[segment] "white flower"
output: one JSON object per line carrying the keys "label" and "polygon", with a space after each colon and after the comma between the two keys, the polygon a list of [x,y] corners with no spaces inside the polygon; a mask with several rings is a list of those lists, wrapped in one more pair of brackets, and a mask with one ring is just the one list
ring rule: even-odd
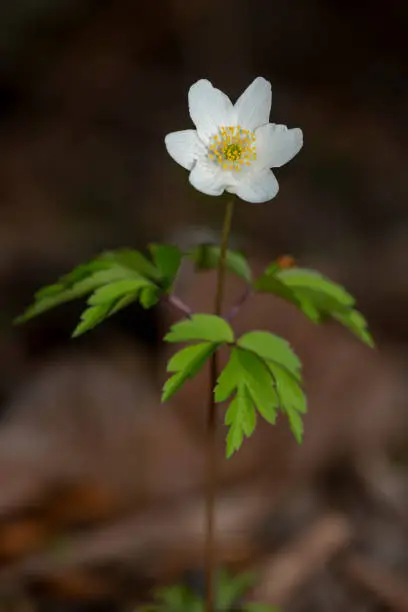
{"label": "white flower", "polygon": [[268,123],[271,106],[271,84],[262,77],[257,77],[233,105],[228,97],[206,80],[200,80],[190,87],[188,98],[190,115],[197,129],[169,133],[164,140],[168,152],[174,160],[190,172],[189,181],[198,190],[206,194],[216,196],[226,191],[236,194],[242,199],[252,203],[261,203],[271,199],[277,195],[279,188],[278,182],[270,168],[280,167],[292,159],[299,151],[303,144],[302,130],[298,128],[290,129],[283,125]]}

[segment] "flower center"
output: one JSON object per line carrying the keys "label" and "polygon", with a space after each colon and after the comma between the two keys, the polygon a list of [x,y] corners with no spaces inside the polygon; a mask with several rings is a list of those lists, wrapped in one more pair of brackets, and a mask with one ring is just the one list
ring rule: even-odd
{"label": "flower center", "polygon": [[222,126],[217,134],[211,140],[208,154],[210,159],[221,165],[224,170],[239,171],[245,166],[250,166],[252,162],[256,159],[256,147],[254,143],[256,139],[254,132],[243,129],[239,126]]}

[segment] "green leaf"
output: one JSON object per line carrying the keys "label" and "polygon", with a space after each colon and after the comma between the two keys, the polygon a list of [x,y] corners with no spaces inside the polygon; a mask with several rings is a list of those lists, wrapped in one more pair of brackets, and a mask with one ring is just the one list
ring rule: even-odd
{"label": "green leaf", "polygon": [[279,398],[281,410],[287,415],[292,432],[298,443],[302,443],[303,429],[303,425],[301,415],[306,413],[307,409],[306,397],[297,380],[283,368],[269,361],[268,365],[275,381],[277,394]]}
{"label": "green leaf", "polygon": [[184,585],[173,585],[168,587],[154,590],[155,599],[160,603],[160,609],[164,612],[204,612],[204,603],[201,598]]}
{"label": "green leaf", "polygon": [[225,424],[230,426],[227,436],[227,451],[226,455],[229,459],[234,452],[238,450],[242,444],[244,436],[250,437],[255,429],[256,423],[256,414],[252,400],[248,391],[245,385],[239,385],[236,396],[232,399],[225,416]]}
{"label": "green leaf", "polygon": [[244,431],[241,423],[239,419],[241,412],[235,413],[237,401],[236,397],[231,401],[234,411],[233,416],[237,418],[230,423],[224,423],[230,426],[227,434],[226,443],[226,458],[229,459],[242,445],[244,437]]}
{"label": "green leaf", "polygon": [[284,369],[273,363],[268,364],[276,383],[276,389],[281,403],[284,409],[290,407],[303,414],[307,412],[307,404],[305,395],[299,384],[299,381],[293,377]]}
{"label": "green leaf", "polygon": [[73,333],[75,337],[91,329],[106,318],[138,299],[144,308],[149,308],[159,301],[160,294],[168,284],[170,276],[175,269],[175,254],[177,249],[156,245],[151,248],[160,270],[139,251],[124,249],[103,253],[86,264],[82,264],[64,276],[56,283],[40,289],[34,296],[34,303],[20,316],[16,318],[15,323],[21,323],[64,303],[84,297],[89,294],[88,303],[89,308],[84,311],[79,324]]}
{"label": "green leaf", "polygon": [[253,352],[264,360],[274,362],[282,366],[292,373],[295,377],[299,379],[301,366],[300,360],[292,350],[288,342],[278,336],[268,332],[262,331],[253,331],[245,334],[238,339],[237,344],[241,347]]}
{"label": "green leaf", "polygon": [[143,288],[152,286],[151,282],[141,277],[134,279],[129,279],[117,281],[98,288],[92,295],[88,301],[88,305],[100,305],[106,303],[110,303],[125,296],[130,293],[134,294]]}
{"label": "green leaf", "polygon": [[241,367],[241,375],[247,390],[252,400],[255,404],[258,410],[265,420],[272,424],[276,423],[276,410],[278,406],[278,398],[275,390],[273,386],[273,381],[270,373],[264,362],[255,355],[245,350],[235,349],[238,355],[238,359]]}
{"label": "green leaf", "polygon": [[[138,291],[132,291],[134,292],[129,292],[122,296],[119,291],[114,293],[116,293],[116,297],[107,301],[101,301],[101,297],[95,303],[93,299],[95,293],[88,301],[89,306],[81,315],[81,320],[71,336],[75,338],[94,328],[104,320],[126,307],[138,299]],[[114,296],[108,292],[104,295]],[[128,285],[128,290],[130,290],[132,286]],[[103,288],[105,289],[109,288],[109,285]]]}
{"label": "green leaf", "polygon": [[116,251],[103,253],[93,260],[85,264],[81,264],[69,273],[60,278],[56,283],[40,289],[34,296],[34,303],[20,316],[16,318],[15,323],[22,323],[64,303],[79,299],[96,290],[112,283],[120,281],[141,280],[159,283],[161,279],[161,275],[158,269],[141,254],[137,251],[126,249]]}
{"label": "green leaf", "polygon": [[148,246],[154,262],[160,273],[166,282],[166,289],[171,286],[178,272],[182,259],[182,253],[177,247],[170,245],[152,244]]}
{"label": "green leaf", "polygon": [[277,412],[279,408],[287,414],[291,428],[297,440],[301,441],[303,430],[302,420],[299,415],[306,412],[306,398],[301,387],[300,362],[286,341],[268,332],[256,331],[245,334],[237,340],[237,345],[232,349],[229,361],[219,375],[214,392],[215,402],[223,402],[235,393],[226,414],[225,424],[230,426],[227,436],[227,458],[242,446],[243,438],[252,435],[256,424],[254,407],[267,422],[275,425]]}
{"label": "green leaf", "polygon": [[233,394],[235,389],[239,386],[241,374],[241,365],[238,356],[238,351],[233,349],[231,352],[229,360],[221,372],[218,377],[216,386],[214,390],[214,398],[216,403],[224,402]]}
{"label": "green leaf", "polygon": [[113,251],[106,252],[101,255],[99,259],[103,262],[118,266],[137,273],[137,274],[159,283],[161,279],[161,274],[154,264],[150,261],[140,252],[136,250],[123,248]]}
{"label": "green leaf", "polygon": [[214,390],[214,398],[217,403],[225,401],[234,393],[235,394],[226,413],[225,424],[230,426],[227,436],[227,457],[231,456],[242,444],[244,436],[249,437],[253,433],[256,423],[256,414],[254,408],[270,423],[274,424],[276,420],[276,413],[279,403],[278,396],[274,388],[272,374],[266,362],[252,352],[239,347],[234,347],[231,352],[230,359],[218,377],[217,384]]}
{"label": "green leaf", "polygon": [[111,316],[120,310],[121,310],[137,300],[138,298],[138,292],[134,292],[136,293],[131,293],[122,297],[122,298],[118,299],[116,303],[112,305],[111,309],[109,311],[109,316]]}
{"label": "green leaf", "polygon": [[101,271],[109,274],[109,266],[98,260],[93,260],[84,264],[80,264],[69,273],[60,278],[56,283],[42,288],[35,293],[35,298],[38,300],[52,297],[59,294],[65,289],[71,288],[84,280],[94,276],[94,273]]}
{"label": "green leaf", "polygon": [[217,612],[229,612],[239,606],[241,598],[243,598],[247,592],[256,582],[256,575],[252,572],[244,572],[235,576],[233,576],[224,570],[223,570],[218,573],[216,605]]}
{"label": "green leaf", "polygon": [[166,612],[182,612],[186,607],[187,602],[189,598],[189,592],[186,586],[182,585],[172,585],[172,586],[160,589],[155,589],[155,599],[164,604]]}
{"label": "green leaf", "polygon": [[373,338],[367,329],[368,325],[366,320],[362,314],[356,310],[347,311],[346,310],[332,314],[334,318],[341,323],[356,335],[359,339],[372,348],[376,346]]}
{"label": "green leaf", "polygon": [[[85,275],[85,265],[81,265],[81,277],[78,273],[79,280],[75,280],[72,286],[68,284],[76,275],[77,270],[74,270],[72,274],[62,277],[58,283],[45,287],[37,292],[34,297],[34,304],[29,307],[22,315],[16,318],[15,322],[20,323],[24,322],[47,311],[60,305],[83,297],[104,284],[123,279],[125,272],[121,269],[103,269],[90,274],[87,278]],[[91,265],[90,270],[95,269],[95,266]]]}
{"label": "green leaf", "polygon": [[109,316],[110,311],[113,305],[109,304],[101,304],[103,305],[93,306],[87,309],[82,313],[81,317],[81,321],[75,329],[72,335],[75,338],[92,329],[102,321]]}
{"label": "green leaf", "polygon": [[[197,269],[202,270],[216,269],[218,267],[220,255],[220,247],[213,245],[205,245],[200,245],[189,253],[189,258],[194,262]],[[227,250],[226,257],[226,266],[228,270],[245,280],[246,282],[251,283],[252,277],[252,273],[248,262],[243,254],[237,251]]]}
{"label": "green leaf", "polygon": [[160,297],[160,292],[159,288],[153,285],[151,285],[143,288],[140,292],[139,297],[139,301],[143,308],[148,309],[155,305],[159,301]]}
{"label": "green leaf", "polygon": [[349,307],[353,306],[355,302],[354,298],[342,287],[326,278],[321,274],[313,270],[294,268],[285,270],[281,270],[277,276],[287,287],[291,288],[295,291],[301,289],[313,290],[324,294],[333,298],[336,303]]}
{"label": "green leaf", "polygon": [[249,393],[249,396],[265,419],[271,423],[275,423],[278,400],[275,390],[272,385],[272,377],[264,363],[255,355],[247,351],[237,348],[233,348],[228,363],[219,375],[214,392],[214,398],[217,403],[222,402],[228,399],[236,389],[243,395],[243,388]]}
{"label": "green leaf", "polygon": [[297,442],[301,445],[303,438],[303,434],[304,428],[302,419],[300,415],[297,411],[292,408],[287,408],[286,412],[289,422],[291,430]]}
{"label": "green leaf", "polygon": [[375,346],[374,341],[367,328],[367,322],[361,314],[353,308],[356,300],[340,285],[331,281],[321,274],[312,270],[296,268],[282,269],[276,264],[272,264],[261,277],[254,282],[254,288],[258,291],[271,293],[294,304],[311,320],[315,323],[319,323],[330,317],[340,322],[361,340],[371,347]]}
{"label": "green leaf", "polygon": [[299,301],[296,295],[293,290],[285,285],[280,279],[273,275],[265,272],[262,276],[255,280],[253,286],[255,290],[259,292],[270,293],[282,298],[288,301],[292,302],[299,307]]}
{"label": "green leaf", "polygon": [[218,347],[218,344],[206,342],[186,347],[177,352],[169,361],[167,367],[167,371],[176,373],[167,380],[163,388],[162,398],[162,402],[166,401],[176,393],[188,378],[193,378],[203,366],[208,359],[215,351]]}
{"label": "green leaf", "polygon": [[228,323],[223,319],[214,315],[202,314],[194,314],[189,318],[175,324],[171,328],[170,332],[165,336],[164,340],[168,342],[184,342],[200,340],[218,343],[232,343],[234,340],[234,334],[232,329]]}

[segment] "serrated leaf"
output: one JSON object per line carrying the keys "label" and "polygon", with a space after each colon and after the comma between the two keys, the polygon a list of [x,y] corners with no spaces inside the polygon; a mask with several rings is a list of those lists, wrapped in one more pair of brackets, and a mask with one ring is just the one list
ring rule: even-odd
{"label": "serrated leaf", "polygon": [[167,371],[176,373],[165,382],[162,395],[162,402],[165,402],[177,392],[187,379],[194,377],[217,348],[218,344],[208,342],[204,342],[183,348],[174,355],[167,364]]}
{"label": "serrated leaf", "polygon": [[62,304],[81,298],[105,285],[116,282],[144,278],[140,271],[144,271],[151,277],[160,278],[159,272],[153,264],[137,251],[123,250],[119,251],[104,253],[87,263],[80,265],[70,272],[59,279],[55,284],[47,286],[37,291],[34,297],[34,303],[20,316],[16,318],[15,323],[21,323],[41,314]]}
{"label": "serrated leaf", "polygon": [[281,410],[287,415],[292,432],[299,443],[302,441],[303,430],[303,426],[301,414],[305,414],[307,410],[307,404],[305,395],[297,380],[289,373],[284,369],[271,362],[267,362],[276,384],[276,390],[279,398]]}
{"label": "serrated leaf", "polygon": [[245,350],[239,349],[235,349],[238,354],[237,356],[241,366],[241,375],[253,402],[260,413],[269,423],[274,424],[276,421],[276,410],[278,406],[278,398],[275,390],[273,386],[273,381],[270,373],[264,362],[255,355]]}
{"label": "serrated leaf", "polygon": [[109,317],[126,307],[138,299],[138,292],[136,291],[110,301],[99,304],[91,305],[81,315],[81,320],[75,329],[72,335],[73,338],[77,337],[92,329]]}
{"label": "serrated leaf", "polygon": [[163,386],[161,399],[162,403],[167,401],[181,388],[188,377],[184,372],[178,372],[167,379]]}
{"label": "serrated leaf", "polygon": [[107,284],[97,289],[88,300],[88,304],[94,306],[113,302],[127,295],[136,293],[141,289],[147,287],[151,287],[152,285],[150,281],[141,277],[139,278],[122,280]]}
{"label": "serrated leaf", "polygon": [[245,334],[237,340],[237,345],[248,350],[253,352],[261,358],[267,361],[271,361],[281,365],[293,374],[296,378],[300,378],[301,363],[299,359],[293,351],[287,341],[272,333],[263,331],[253,331]]}
{"label": "serrated leaf", "polygon": [[369,332],[367,322],[363,315],[358,310],[352,310],[350,311],[345,311],[336,313],[332,316],[356,335],[359,339],[372,348],[376,346],[373,338]]}
{"label": "serrated leaf", "polygon": [[34,294],[34,298],[37,300],[48,298],[60,293],[65,289],[71,288],[79,282],[94,276],[94,273],[101,271],[109,271],[109,267],[105,263],[98,260],[93,260],[87,263],[79,265],[70,272],[62,277],[54,284],[46,286],[40,289]]}
{"label": "serrated leaf", "polygon": [[264,363],[255,355],[245,350],[237,348],[233,348],[228,363],[219,375],[214,392],[214,398],[217,403],[226,401],[237,388],[239,393],[243,393],[243,386],[248,392],[250,397],[263,417],[269,422],[273,424],[276,419],[276,409],[278,405],[278,399],[275,391],[272,385],[273,383],[272,377]]}
{"label": "serrated leaf", "polygon": [[305,289],[309,291],[313,290],[331,297],[339,304],[348,307],[352,307],[355,302],[354,298],[340,285],[328,279],[318,272],[312,270],[296,268],[282,270],[277,273],[277,277],[288,287],[292,288],[295,292],[299,289]]}
{"label": "serrated leaf", "polygon": [[374,347],[374,341],[367,328],[367,323],[361,313],[354,309],[355,299],[340,285],[328,279],[320,273],[312,270],[296,268],[284,269],[279,268],[276,264],[272,264],[261,277],[254,282],[254,288],[258,291],[271,293],[293,303],[314,323],[319,323],[330,317],[340,322],[370,347]]}
{"label": "serrated leaf", "polygon": [[235,396],[232,400],[226,414],[225,424],[230,426],[227,436],[227,457],[231,456],[242,444],[244,435],[248,437],[253,433],[256,423],[255,408],[269,423],[274,424],[276,420],[276,413],[279,403],[277,394],[274,388],[272,375],[265,361],[253,353],[239,347],[234,347],[231,352],[230,359],[218,377],[217,384],[214,390],[214,398],[217,403],[227,400],[235,391]]}
{"label": "serrated leaf", "polygon": [[140,252],[136,250],[124,248],[103,253],[99,256],[100,261],[105,262],[119,266],[134,272],[153,281],[158,282],[161,280],[161,274],[154,264],[150,261]]}
{"label": "serrated leaf", "polygon": [[300,414],[293,408],[290,408],[285,411],[287,415],[291,430],[297,442],[300,444],[302,443],[303,435],[304,428],[302,419]]}
{"label": "serrated leaf", "polygon": [[166,288],[170,287],[176,276],[182,260],[182,253],[177,247],[170,245],[152,244],[148,246],[154,262],[156,266],[166,282]]}
{"label": "serrated leaf", "polygon": [[120,310],[124,309],[126,307],[137,300],[138,298],[138,292],[134,292],[136,293],[126,295],[118,300],[117,301],[112,307],[109,311],[109,316],[111,316]]}
{"label": "serrated leaf", "polygon": [[[230,424],[226,439],[226,458],[229,459],[242,445],[244,437],[244,432],[241,424],[239,420],[231,422]],[[236,398],[234,398],[231,403],[234,404]]]}
{"label": "serrated leaf", "polygon": [[[213,245],[200,245],[189,254],[189,258],[195,263],[197,269],[202,270],[216,269],[218,267],[220,254],[220,247]],[[252,277],[252,273],[247,260],[243,254],[237,251],[227,250],[226,257],[226,267],[233,273],[247,282],[251,283]]]}
{"label": "serrated leaf", "polygon": [[217,345],[210,342],[205,342],[196,344],[185,347],[176,352],[170,359],[167,365],[167,372],[176,372],[188,368],[192,369],[192,364],[195,363],[197,359],[200,361],[203,355],[207,355],[207,351],[211,355],[217,347]]}
{"label": "serrated leaf", "polygon": [[82,313],[81,317],[81,321],[75,329],[72,335],[75,338],[92,329],[102,321],[108,316],[112,307],[112,304],[101,304],[103,305],[93,306],[88,308]]}
{"label": "serrated leaf", "polygon": [[229,458],[233,453],[239,449],[242,444],[244,435],[247,437],[251,437],[256,425],[256,412],[251,398],[245,385],[241,385],[238,390],[236,395],[231,402],[225,416],[225,424],[230,426],[227,437],[227,458]]}
{"label": "serrated leaf", "polygon": [[234,391],[238,386],[240,382],[241,372],[241,365],[238,359],[238,354],[236,350],[232,350],[228,362],[221,372],[218,377],[216,386],[214,390],[214,398],[216,403],[225,402],[234,392]]}
{"label": "serrated leaf", "polygon": [[[139,251],[128,249],[122,249],[103,253],[93,260],[85,264],[81,264],[69,273],[59,279],[57,283],[40,289],[34,296],[34,303],[28,307],[24,313],[15,319],[15,323],[21,323],[60,305],[92,294],[88,299],[89,308],[82,314],[81,321],[73,333],[75,337],[89,330],[109,316],[139,298],[140,302],[144,308],[149,308],[159,300],[160,294],[166,281],[162,272]],[[157,258],[163,263],[163,251],[156,251]]]}
{"label": "serrated leaf", "polygon": [[273,363],[269,362],[268,364],[271,372],[276,383],[276,390],[282,406],[285,411],[288,406],[303,414],[307,412],[307,404],[305,395],[297,379],[296,379],[284,369]]}
{"label": "serrated leaf", "polygon": [[265,273],[255,280],[253,286],[256,291],[261,292],[270,293],[294,303],[299,306],[299,302],[294,292],[291,288],[286,286],[280,279],[273,275],[269,273]]}
{"label": "serrated leaf", "polygon": [[173,325],[169,333],[165,336],[164,340],[168,342],[173,342],[206,341],[218,343],[232,343],[234,340],[234,334],[232,329],[228,323],[220,317],[214,315],[202,314],[195,314],[188,318]]}
{"label": "serrated leaf", "polygon": [[[104,269],[93,273],[87,277],[84,276],[84,272],[82,272],[82,279],[72,286],[65,287],[63,283],[63,279],[71,276],[64,277],[56,284],[45,287],[37,292],[34,297],[34,303],[20,316],[16,318],[15,323],[21,323],[26,321],[62,304],[81,298],[92,292],[103,284],[118,280],[123,279],[124,275],[123,270],[117,269]],[[85,265],[80,267],[84,269]]]}

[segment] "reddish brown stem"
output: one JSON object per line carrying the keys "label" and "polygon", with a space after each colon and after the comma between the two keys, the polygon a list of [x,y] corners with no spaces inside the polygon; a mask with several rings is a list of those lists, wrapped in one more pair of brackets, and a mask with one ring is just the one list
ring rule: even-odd
{"label": "reddish brown stem", "polygon": [[[214,612],[215,608],[214,585],[214,579],[216,563],[215,528],[214,519],[217,482],[217,459],[216,426],[217,422],[216,407],[214,399],[214,390],[217,380],[218,371],[217,364],[217,355],[215,354],[211,357],[210,370],[210,380],[209,399],[207,419],[207,442],[206,449],[207,453],[206,488],[206,531],[205,546],[206,612]],[[217,289],[215,303],[215,314],[221,317],[222,309],[226,256],[234,206],[234,199],[228,201],[224,219],[217,278]]]}

